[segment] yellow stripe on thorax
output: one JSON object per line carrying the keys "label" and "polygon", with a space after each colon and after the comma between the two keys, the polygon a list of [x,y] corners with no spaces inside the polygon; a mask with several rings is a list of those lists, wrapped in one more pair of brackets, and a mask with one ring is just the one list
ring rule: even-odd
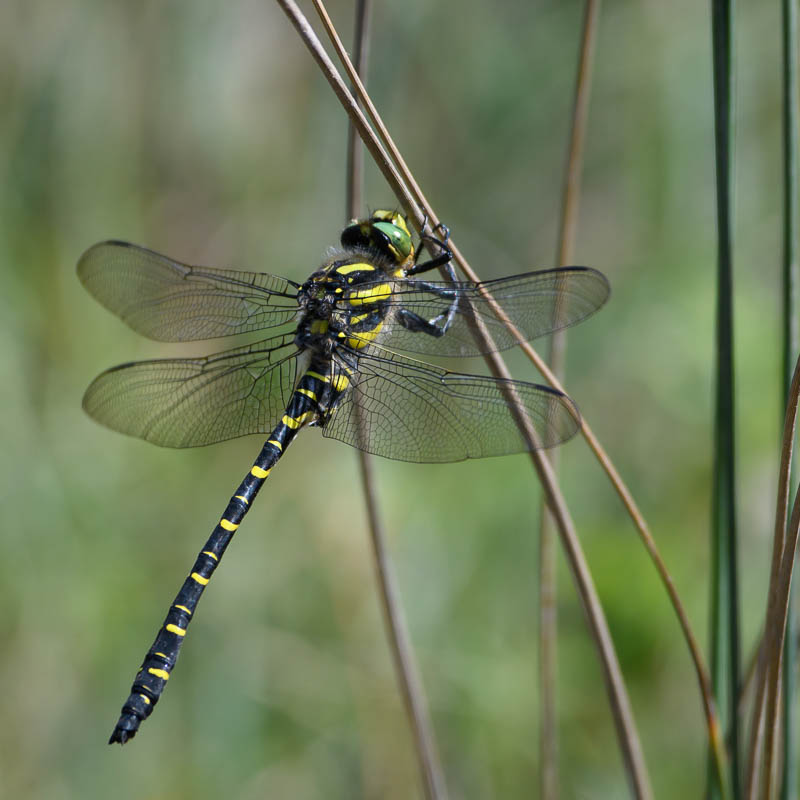
{"label": "yellow stripe on thorax", "polygon": [[352,306],[357,307],[367,304],[376,303],[390,298],[392,291],[390,283],[381,283],[362,289],[357,289],[349,294],[345,300]]}
{"label": "yellow stripe on thorax", "polygon": [[352,335],[347,340],[347,345],[353,349],[362,349],[375,339],[383,325],[383,321],[380,321],[373,329]]}
{"label": "yellow stripe on thorax", "polygon": [[375,267],[366,263],[356,263],[352,264],[349,264],[338,267],[335,271],[339,274],[343,275],[347,275],[353,272],[360,271],[374,271]]}
{"label": "yellow stripe on thorax", "polygon": [[332,386],[336,392],[343,392],[350,384],[350,379],[346,375],[339,373],[333,377]]}

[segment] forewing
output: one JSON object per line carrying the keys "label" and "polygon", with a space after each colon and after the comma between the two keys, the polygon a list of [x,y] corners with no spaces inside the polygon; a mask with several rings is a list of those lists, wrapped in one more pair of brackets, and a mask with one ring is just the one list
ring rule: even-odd
{"label": "forewing", "polygon": [[289,334],[203,358],[151,360],[119,365],[99,375],[88,388],[83,399],[84,410],[97,421],[115,430],[162,446],[180,448],[204,445],[248,434],[270,432],[286,405],[295,385],[297,348]]}
{"label": "forewing", "polygon": [[189,266],[145,248],[119,241],[108,241],[94,245],[81,256],[77,269],[81,282],[96,299],[136,331],[150,338],[162,341],[185,341],[215,338],[277,326],[289,322],[297,313],[297,285],[285,279],[267,274]]}
{"label": "forewing", "polygon": [[323,434],[374,454],[397,460],[428,463],[450,462],[522,452],[532,449],[521,433],[511,397],[521,404],[538,447],[551,447],[569,439],[578,429],[580,417],[576,407],[567,396],[546,387],[524,382],[496,380],[489,377],[455,373],[392,354],[385,357],[362,356],[354,383],[346,398],[323,425]]}
{"label": "forewing", "polygon": [[[516,344],[514,336],[498,318],[486,296],[487,292],[498,303],[525,340],[532,340],[556,330],[574,325],[588,317],[605,303],[610,293],[608,281],[600,271],[583,267],[567,267],[524,274],[481,283],[463,282],[454,283],[422,281],[411,279],[398,282],[392,298],[387,330],[380,343],[385,347],[421,354],[448,356],[471,356],[490,351],[504,350]],[[450,329],[441,337],[409,330],[400,324],[396,311],[404,308],[428,321],[447,312],[452,302],[453,290],[460,296],[458,308]],[[494,347],[484,347],[474,335],[477,319],[483,324],[494,342]]]}

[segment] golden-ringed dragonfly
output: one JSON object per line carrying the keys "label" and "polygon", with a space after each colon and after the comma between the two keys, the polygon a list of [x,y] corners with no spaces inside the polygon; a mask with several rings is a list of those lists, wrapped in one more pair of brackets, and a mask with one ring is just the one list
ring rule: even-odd
{"label": "golden-ringed dragonfly", "polygon": [[[449,462],[520,452],[531,449],[518,424],[520,405],[532,424],[537,447],[550,447],[569,439],[579,427],[579,412],[567,395],[542,385],[453,372],[403,355],[397,351],[444,357],[477,355],[486,347],[476,344],[475,325],[480,321],[498,350],[512,347],[515,338],[498,320],[485,296],[488,291],[527,340],[582,321],[602,305],[610,294],[607,279],[598,271],[582,267],[543,270],[480,283],[455,281],[446,228],[423,233],[416,248],[404,217],[395,211],[376,211],[368,219],[352,221],[341,233],[341,244],[303,284],[268,274],[190,266],[130,243],[106,240],[83,253],[76,270],[84,286],[102,304],[138,332],[155,340],[177,342],[207,339],[283,327],[272,337],[202,358],[157,359],[123,364],[100,374],[86,390],[82,406],[91,417],[110,428],[165,447],[194,447],[255,433],[268,434],[259,455],[236,490],[186,578],[136,676],[109,743],[125,743],[152,712],[172,672],[199,599],[260,488],[301,428],[318,426],[324,435],[382,457],[420,463]],[[451,281],[427,281],[416,276],[442,266]],[[419,259],[423,245],[432,253],[428,261]]]}

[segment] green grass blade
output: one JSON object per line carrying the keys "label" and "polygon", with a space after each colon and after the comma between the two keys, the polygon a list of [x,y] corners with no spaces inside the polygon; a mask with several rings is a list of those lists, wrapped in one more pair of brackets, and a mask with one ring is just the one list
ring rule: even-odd
{"label": "green grass blade", "polygon": [[[798,95],[797,0],[782,0],[783,70],[783,186],[784,190],[783,221],[783,267],[782,274],[783,312],[783,398],[787,397],[798,346],[798,327],[796,298],[798,263],[798,181],[797,160],[798,138]],[[784,649],[783,690],[783,772],[781,782],[781,800],[794,800],[797,796],[797,754],[795,714],[796,696],[796,658],[797,620],[790,600]],[[795,486],[794,471],[791,485]]]}
{"label": "green grass blade", "polygon": [[[718,249],[717,279],[715,417],[711,548],[712,584],[710,636],[712,681],[722,721],[730,747],[730,783],[734,798],[740,797],[739,764],[739,736],[736,710],[739,684],[739,630],[735,503],[735,466],[732,261],[733,237],[733,144],[734,134],[733,95],[734,85],[733,62],[733,35],[734,9],[732,0],[712,0],[712,28]],[[710,798],[722,794],[713,768],[709,762],[708,785]]]}

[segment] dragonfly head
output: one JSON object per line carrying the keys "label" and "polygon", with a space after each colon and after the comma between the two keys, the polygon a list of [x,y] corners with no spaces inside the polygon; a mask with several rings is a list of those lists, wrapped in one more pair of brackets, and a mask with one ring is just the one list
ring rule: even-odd
{"label": "dragonfly head", "polygon": [[359,247],[376,251],[398,266],[404,268],[414,263],[415,253],[411,235],[405,217],[397,211],[377,210],[367,220],[353,220],[341,233],[341,242],[344,247]]}

